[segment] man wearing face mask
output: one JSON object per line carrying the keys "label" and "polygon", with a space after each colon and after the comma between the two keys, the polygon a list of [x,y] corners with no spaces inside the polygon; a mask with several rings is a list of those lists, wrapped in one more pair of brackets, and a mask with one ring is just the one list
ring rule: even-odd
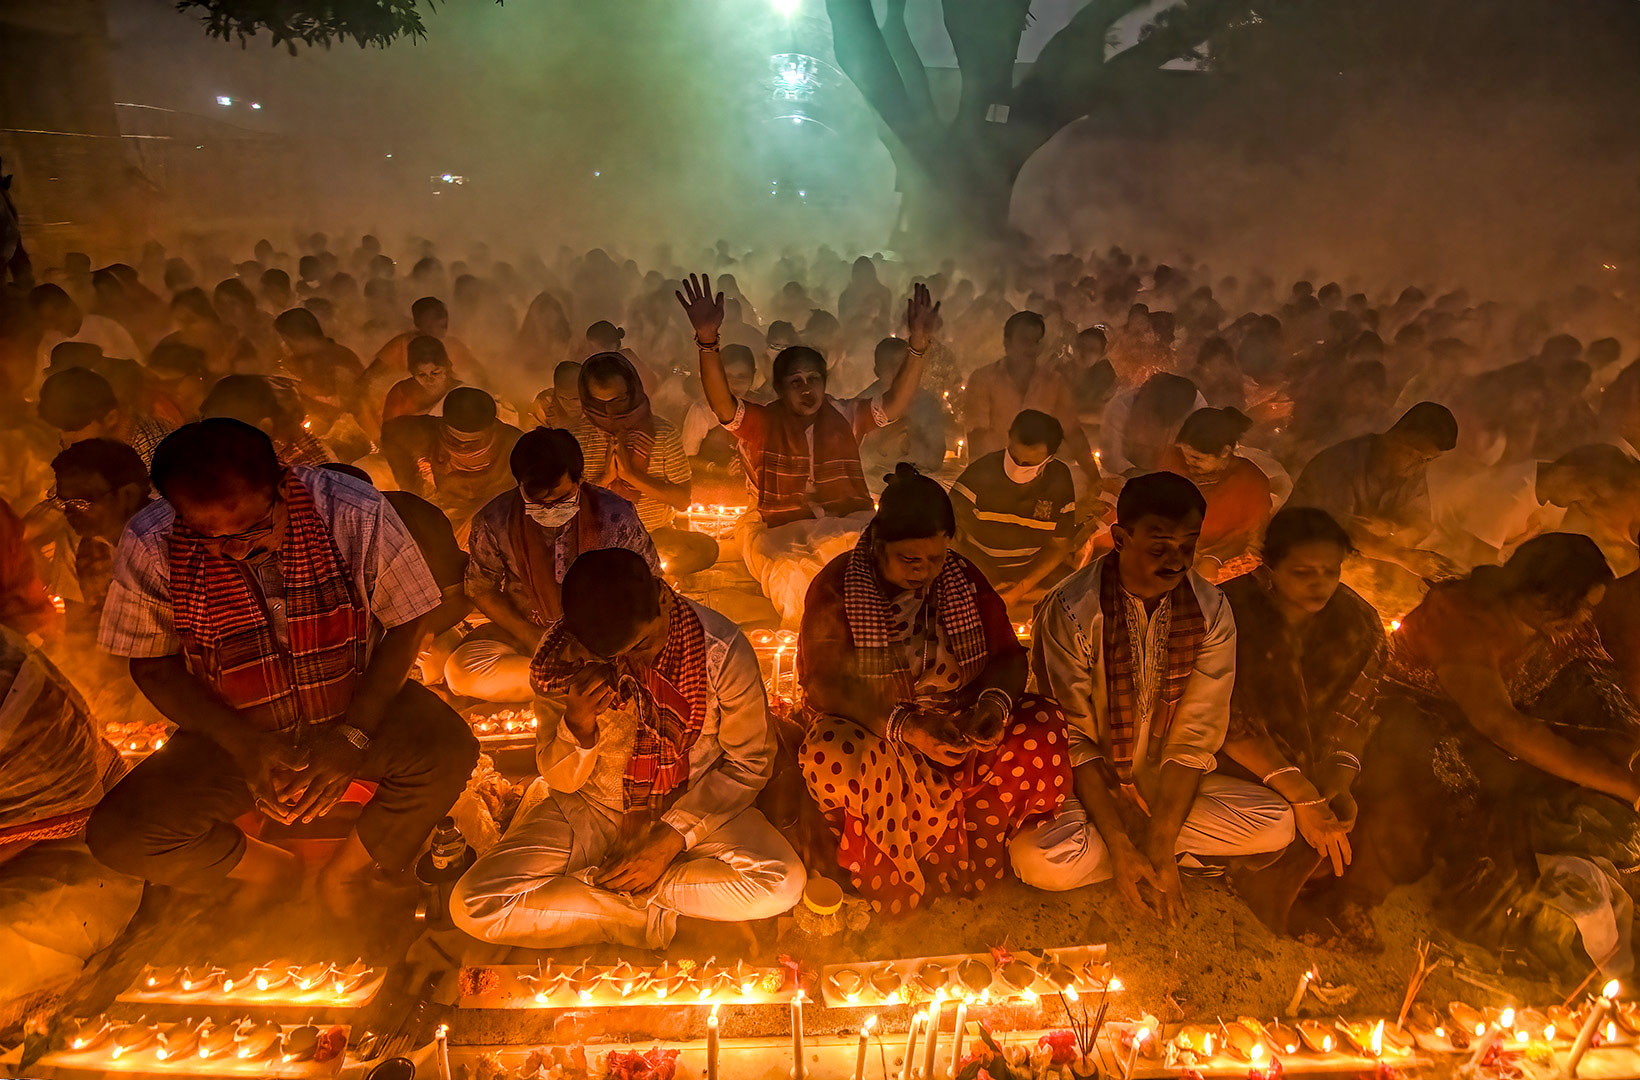
{"label": "man wearing face mask", "polygon": [[640,555],[653,571],[660,572],[658,555],[631,502],[584,480],[584,461],[580,445],[568,430],[539,428],[523,435],[513,448],[509,464],[516,486],[490,500],[473,519],[466,584],[469,599],[491,621],[473,632],[451,656],[445,670],[447,684],[453,693],[499,703],[530,700],[529,662],[543,636],[564,617],[560,584],[571,565],[586,551],[623,547]]}
{"label": "man wearing face mask", "polygon": [[233,821],[254,809],[286,825],[312,821],[335,807],[355,778],[379,784],[349,836],[319,875],[319,895],[336,915],[358,914],[372,878],[404,873],[430,831],[464,787],[478,749],[465,723],[442,701],[406,677],[419,649],[423,620],[442,600],[425,562],[401,522],[375,488],[337,472],[280,465],[267,434],[233,419],[210,419],[181,427],[156,450],[152,479],[162,497],[135,516],[121,538],[99,635],[101,649],[128,660],[136,686],[179,731],[133,771],[97,806],[86,839],[96,858],[118,871],[189,891],[212,892],[236,885],[247,912],[295,892],[302,882],[295,855],[243,833]]}
{"label": "man wearing face mask", "polygon": [[551,794],[514,824],[505,839],[479,859],[457,886],[450,906],[455,924],[479,940],[535,949],[607,943],[657,950],[688,943],[721,953],[727,940],[749,942],[748,922],[776,917],[801,897],[806,875],[793,849],[752,804],[771,776],[777,740],[769,725],[761,673],[750,645],[735,623],[667,588],[641,556],[622,549],[584,554],[562,579],[563,620],[542,642],[529,672],[540,722],[535,759]]}
{"label": "man wearing face mask", "polygon": [[1119,494],[1113,551],[1066,578],[1039,606],[1034,626],[1031,664],[1034,686],[1061,703],[1069,729],[1073,795],[1053,820],[1020,833],[1009,850],[1020,879],[1042,889],[1062,890],[1114,879],[1118,893],[1130,906],[1173,923],[1184,910],[1177,857],[1227,857],[1279,852],[1292,841],[1295,821],[1287,801],[1261,784],[1211,775],[1226,735],[1236,667],[1236,637],[1233,615],[1223,593],[1192,570],[1206,504],[1199,491],[1183,476],[1161,471],[1130,479]]}
{"label": "man wearing face mask", "polygon": [[979,457],[966,468],[950,490],[957,517],[958,533],[954,547],[981,569],[1010,609],[1040,597],[1040,590],[1053,585],[1072,568],[1066,564],[1074,529],[1075,493],[1069,466],[1055,458],[1064,438],[1060,422],[1046,413],[1030,409],[1020,412],[1009,427],[1007,448]]}
{"label": "man wearing face mask", "polygon": [[787,625],[797,625],[809,584],[828,561],[851,548],[870,520],[872,505],[861,465],[860,438],[903,417],[912,405],[940,309],[924,285],[917,285],[907,305],[908,350],[882,399],[838,401],[826,393],[826,359],[814,349],[796,345],[781,352],[774,365],[775,402],[763,406],[732,394],[721,354],[720,332],[724,319],[723,295],[711,293],[710,278],[692,276],[677,295],[696,334],[703,391],[718,421],[738,438],[758,513],[746,515],[738,532],[746,565]]}
{"label": "man wearing face mask", "polygon": [[446,513],[459,538],[464,538],[473,515],[490,500],[514,487],[508,465],[513,449],[524,433],[499,419],[495,399],[485,391],[472,387],[460,387],[449,393],[440,416],[406,416],[384,422],[381,447],[402,490],[424,496]]}

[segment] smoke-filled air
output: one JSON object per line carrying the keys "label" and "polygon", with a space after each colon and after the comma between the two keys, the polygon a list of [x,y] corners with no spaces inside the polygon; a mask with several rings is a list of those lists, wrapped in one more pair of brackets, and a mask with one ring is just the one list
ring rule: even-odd
{"label": "smoke-filled air", "polygon": [[1603,0],[0,0],[0,1074],[40,1080],[1182,1080],[1343,1076],[1387,1080],[1566,1080],[1640,1076],[1635,920],[1640,863],[1640,2]]}

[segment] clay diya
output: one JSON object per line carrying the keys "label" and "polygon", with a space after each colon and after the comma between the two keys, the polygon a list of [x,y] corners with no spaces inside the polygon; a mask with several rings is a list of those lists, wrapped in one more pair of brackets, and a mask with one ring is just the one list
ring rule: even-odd
{"label": "clay diya", "polygon": [[1454,1025],[1464,1031],[1467,1036],[1478,1038],[1484,1035],[1488,1024],[1486,1016],[1478,1010],[1462,1002],[1452,1002],[1448,1008],[1448,1016]]}
{"label": "clay diya", "polygon": [[277,989],[288,983],[292,977],[294,966],[289,961],[280,960],[263,965],[254,973],[254,986],[259,991],[267,991]]}
{"label": "clay diya", "polygon": [[328,962],[318,962],[299,967],[292,974],[292,979],[297,989],[304,991],[310,990],[322,984],[330,972],[332,965]]}
{"label": "clay diya", "polygon": [[200,1057],[206,1059],[222,1056],[232,1051],[236,1040],[237,1028],[231,1024],[216,1024],[208,1019],[197,1032],[198,1052]]}
{"label": "clay diya", "polygon": [[647,974],[641,971],[628,962],[622,960],[606,972],[605,978],[610,984],[623,998],[630,997],[634,992],[643,990],[647,986],[648,980]]}
{"label": "clay diya", "polygon": [[831,991],[839,999],[849,1005],[856,1003],[866,987],[865,977],[856,968],[842,968],[832,973],[828,980]]}
{"label": "clay diya", "polygon": [[282,1025],[272,1021],[259,1021],[245,1020],[235,1033],[235,1056],[242,1060],[260,1060],[274,1051],[282,1032]]}
{"label": "clay diya", "polygon": [[958,980],[964,988],[974,995],[987,993],[995,976],[990,965],[977,957],[970,957],[957,964],[956,975]]}
{"label": "clay diya", "polygon": [[176,984],[181,977],[183,969],[175,966],[167,967],[146,966],[139,978],[139,983],[143,989],[156,991],[166,989]]}
{"label": "clay diya", "polygon": [[176,1060],[193,1053],[198,1044],[199,1026],[191,1018],[180,1022],[159,1025],[156,1033],[158,1044],[155,1055],[158,1060]]}
{"label": "clay diya", "polygon": [[231,993],[237,990],[242,993],[254,988],[257,971],[256,967],[252,965],[240,965],[225,971],[221,980],[221,988],[224,993]]}
{"label": "clay diya", "polygon": [[143,1049],[157,1039],[158,1033],[155,1026],[147,1023],[145,1018],[140,1018],[136,1021],[116,1028],[111,1033],[110,1056],[114,1058]]}
{"label": "clay diya", "polygon": [[658,1000],[675,994],[689,982],[687,973],[674,962],[666,961],[648,974],[648,987]]}
{"label": "clay diya", "polygon": [[997,974],[1007,987],[1018,994],[1031,990],[1037,980],[1037,970],[1028,960],[1019,956],[1014,956],[998,970]]}
{"label": "clay diya", "polygon": [[175,984],[182,993],[201,993],[218,985],[226,973],[222,969],[207,965],[185,968],[180,974]]}
{"label": "clay diya", "polygon": [[360,958],[347,966],[333,969],[329,975],[330,986],[336,995],[344,996],[356,990],[373,975],[374,969]]}
{"label": "clay diya", "polygon": [[1239,1060],[1252,1063],[1261,1061],[1266,1056],[1266,1048],[1263,1041],[1252,1028],[1240,1022],[1220,1022],[1220,1032],[1224,1050]]}
{"label": "clay diya", "polygon": [[741,996],[750,996],[756,991],[762,974],[755,968],[747,964],[744,960],[739,960],[730,971],[730,978],[733,986],[737,987]]}
{"label": "clay diya", "polygon": [[281,1058],[283,1062],[304,1061],[312,1058],[318,1047],[319,1031],[317,1027],[310,1023],[293,1028],[283,1039]]}
{"label": "clay diya", "polygon": [[1380,1056],[1382,1049],[1382,1022],[1375,1025],[1362,1022],[1349,1022],[1339,1019],[1335,1026],[1349,1048],[1355,1052],[1370,1057]]}
{"label": "clay diya", "polygon": [[1298,1053],[1302,1048],[1301,1039],[1297,1029],[1277,1019],[1266,1025],[1261,1025],[1267,1040],[1276,1053],[1289,1055]]}
{"label": "clay diya", "polygon": [[95,1049],[111,1037],[113,1026],[105,1015],[99,1015],[95,1017],[79,1020],[72,1023],[67,1033],[67,1047],[72,1050],[79,1051]]}
{"label": "clay diya", "polygon": [[1332,1053],[1338,1046],[1336,1031],[1330,1025],[1311,1020],[1301,1020],[1296,1026],[1301,1042],[1312,1052],[1322,1054]]}
{"label": "clay diya", "polygon": [[895,1003],[903,1000],[903,988],[902,979],[897,969],[892,964],[882,964],[870,974],[870,985],[886,1003]]}
{"label": "clay diya", "polygon": [[920,965],[913,975],[912,982],[916,989],[923,993],[931,995],[937,991],[943,991],[949,982],[950,974],[944,965],[932,961]]}
{"label": "clay diya", "polygon": [[580,1001],[589,1001],[599,984],[604,981],[603,973],[584,963],[564,976],[562,984],[576,994]]}

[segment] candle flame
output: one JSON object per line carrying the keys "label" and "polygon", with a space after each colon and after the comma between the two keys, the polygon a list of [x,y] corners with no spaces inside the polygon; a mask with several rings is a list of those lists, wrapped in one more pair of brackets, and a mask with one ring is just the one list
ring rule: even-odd
{"label": "candle flame", "polygon": [[755,988],[755,982],[743,982],[740,986],[740,992],[742,996],[750,996]]}
{"label": "candle flame", "polygon": [[711,1006],[710,1018],[712,1021],[716,1021],[718,1016],[720,1005],[716,1003]]}
{"label": "candle flame", "polygon": [[1445,1038],[1446,1034],[1443,1027],[1439,1026],[1433,1029],[1433,1033],[1439,1038]]}
{"label": "candle flame", "polygon": [[1322,1038],[1322,1046],[1323,1052],[1329,1052],[1333,1049],[1334,1041],[1332,1037],[1329,1035]]}
{"label": "candle flame", "polygon": [[667,995],[669,991],[668,987],[664,985],[657,985],[654,989],[657,999],[664,999]]}
{"label": "candle flame", "polygon": [[1204,1033],[1203,1044],[1203,1051],[1206,1056],[1211,1057],[1214,1053],[1214,1038],[1211,1032]]}
{"label": "candle flame", "polygon": [[450,1031],[448,1023],[440,1023],[435,1030],[435,1038],[441,1041],[447,1039]]}
{"label": "candle flame", "polygon": [[223,988],[224,992],[231,992],[235,984],[233,979],[229,978],[225,978],[223,982]]}
{"label": "candle flame", "polygon": [[1503,1010],[1500,1016],[1499,1024],[1500,1028],[1508,1029],[1513,1027],[1516,1014],[1514,1007],[1510,1007]]}
{"label": "candle flame", "polygon": [[1021,991],[1021,997],[1025,1002],[1034,1004],[1037,1000],[1037,996],[1031,988],[1027,987]]}
{"label": "candle flame", "polygon": [[168,1051],[162,1047],[155,1050],[155,1055],[158,1060],[166,1060],[169,1056]]}
{"label": "candle flame", "polygon": [[800,1004],[807,1000],[805,990],[799,985],[794,998],[794,1001]]}
{"label": "candle flame", "polygon": [[1617,980],[1613,979],[1606,984],[1602,990],[1602,996],[1609,1001],[1615,999],[1621,991],[1621,983]]}
{"label": "candle flame", "polygon": [[110,1050],[110,1056],[117,1059],[121,1056],[125,1048],[117,1044]]}
{"label": "candle flame", "polygon": [[1476,1023],[1473,1034],[1477,1037],[1483,1037],[1485,1033],[1485,1025],[1482,1023]]}
{"label": "candle flame", "polygon": [[1385,1023],[1381,1018],[1373,1029],[1370,1042],[1370,1049],[1373,1056],[1376,1057],[1382,1054]]}
{"label": "candle flame", "polygon": [[1262,1044],[1256,1043],[1251,1048],[1249,1052],[1250,1061],[1257,1062],[1261,1060],[1265,1052]]}
{"label": "candle flame", "polygon": [[1552,1041],[1555,1039],[1557,1032],[1555,1025],[1551,1023],[1546,1026],[1544,1033],[1544,1037],[1545,1041]]}
{"label": "candle flame", "polygon": [[852,1005],[856,1004],[861,996],[859,992],[845,994],[845,1004]]}
{"label": "candle flame", "polygon": [[874,1029],[878,1021],[878,1017],[874,1014],[867,1017],[863,1024],[861,1029],[863,1034],[868,1033]]}
{"label": "candle flame", "polygon": [[1123,982],[1118,978],[1112,977],[1107,984],[1107,989],[1113,992],[1118,992],[1125,989]]}
{"label": "candle flame", "polygon": [[1617,1038],[1617,1025],[1613,1022],[1608,1022],[1605,1029],[1605,1041],[1609,1043],[1615,1042]]}
{"label": "candle flame", "polygon": [[549,996],[545,990],[541,990],[536,993],[535,998],[536,1002],[543,1004],[548,1000]]}
{"label": "candle flame", "polygon": [[1079,995],[1074,986],[1065,988],[1064,993],[1068,1001],[1075,1002],[1079,1000]]}
{"label": "candle flame", "polygon": [[587,1003],[591,1001],[593,996],[591,990],[584,989],[579,992],[578,997],[582,1003]]}
{"label": "candle flame", "polygon": [[198,1052],[199,1057],[203,1059],[209,1059],[211,1052],[208,1047],[201,1046]]}

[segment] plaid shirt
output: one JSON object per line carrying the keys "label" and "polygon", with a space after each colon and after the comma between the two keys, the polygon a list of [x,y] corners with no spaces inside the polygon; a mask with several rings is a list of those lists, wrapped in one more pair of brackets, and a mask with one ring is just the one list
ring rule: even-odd
{"label": "plaid shirt", "polygon": [[749,483],[756,494],[758,511],[769,528],[822,516],[840,517],[871,508],[872,503],[863,475],[859,445],[860,437],[888,423],[880,400],[838,400],[827,397],[813,422],[801,426],[783,404],[762,405],[742,399],[738,401],[735,416],[723,426],[737,438]]}
{"label": "plaid shirt", "polygon": [[[370,649],[383,631],[411,621],[437,608],[443,599],[417,546],[396,513],[374,487],[346,475],[325,470],[297,467],[294,471],[311,494],[318,514],[326,523],[370,619]],[[149,658],[179,655],[183,646],[175,631],[170,584],[169,541],[175,514],[163,498],[143,509],[129,524],[116,552],[114,574],[100,627],[99,646],[116,657]],[[258,578],[271,610],[283,602],[276,582]],[[275,632],[284,639],[284,620],[275,613]]]}

